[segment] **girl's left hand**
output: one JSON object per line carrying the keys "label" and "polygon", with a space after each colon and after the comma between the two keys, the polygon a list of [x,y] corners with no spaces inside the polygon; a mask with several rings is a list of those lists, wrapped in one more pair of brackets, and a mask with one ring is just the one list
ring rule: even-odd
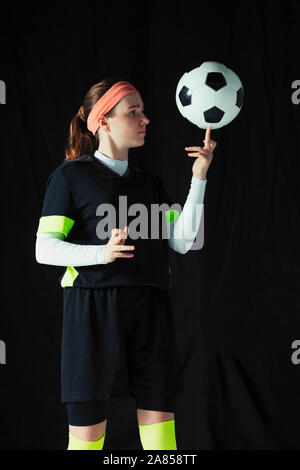
{"label": "girl's left hand", "polygon": [[213,152],[217,144],[215,141],[210,139],[211,127],[208,127],[206,131],[204,143],[204,147],[185,147],[186,150],[191,150],[196,151],[192,153],[188,153],[188,156],[194,157],[198,157],[194,163],[192,168],[193,176],[202,179],[206,179],[206,173],[211,162],[213,158]]}

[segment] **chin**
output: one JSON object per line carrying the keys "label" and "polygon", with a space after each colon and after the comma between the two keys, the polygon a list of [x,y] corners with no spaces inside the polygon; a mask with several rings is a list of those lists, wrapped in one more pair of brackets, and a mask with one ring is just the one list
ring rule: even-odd
{"label": "chin", "polygon": [[134,147],[139,147],[143,146],[145,142],[143,141],[144,142],[140,142],[134,145]]}

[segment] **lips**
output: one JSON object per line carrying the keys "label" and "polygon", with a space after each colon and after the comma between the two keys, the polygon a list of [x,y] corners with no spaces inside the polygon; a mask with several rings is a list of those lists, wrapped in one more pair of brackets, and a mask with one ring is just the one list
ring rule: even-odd
{"label": "lips", "polygon": [[146,130],[142,130],[144,131],[140,131],[137,133],[141,133],[145,134],[146,132]]}

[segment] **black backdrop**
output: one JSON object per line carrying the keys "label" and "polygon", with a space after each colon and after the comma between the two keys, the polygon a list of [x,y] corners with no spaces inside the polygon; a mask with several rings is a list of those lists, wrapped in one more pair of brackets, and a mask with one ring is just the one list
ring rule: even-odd
{"label": "black backdrop", "polygon": [[[150,124],[144,147],[129,151],[129,159],[139,167],[159,174],[173,200],[183,205],[189,189],[193,159],[187,158],[184,146],[203,145],[204,132],[184,119],[177,110],[175,99],[176,85],[182,74],[209,60],[219,61],[236,72],[241,79],[245,90],[245,100],[241,113],[230,125],[212,132],[211,137],[218,142],[208,174],[205,198],[205,239],[203,249],[180,255],[170,250],[170,265],[172,269],[172,295],[185,390],[177,399],[176,434],[178,449],[299,449],[300,397],[300,366],[292,343],[300,338],[299,266],[299,189],[300,105],[292,102],[292,82],[300,80],[299,59],[299,8],[296,1],[281,7],[272,2],[226,3],[222,12],[216,4],[186,3],[172,6],[158,2],[113,4],[108,2],[57,4],[44,2],[38,7],[11,1],[9,7],[1,7],[1,79],[6,83],[6,104],[0,106],[2,183],[2,298],[0,338],[6,344],[6,364],[0,365],[1,449],[64,449],[67,444],[67,419],[64,405],[60,404],[60,348],[62,317],[62,292],[57,279],[63,268],[40,265],[35,260],[35,239],[47,178],[52,170],[62,162],[69,124],[89,87],[106,76],[120,76],[134,84],[141,92]],[[140,449],[134,400],[130,397],[112,401],[104,449]]]}

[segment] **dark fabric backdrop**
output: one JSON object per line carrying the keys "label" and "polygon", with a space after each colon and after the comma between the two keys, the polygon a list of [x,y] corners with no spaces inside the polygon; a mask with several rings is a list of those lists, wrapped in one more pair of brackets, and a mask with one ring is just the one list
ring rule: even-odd
{"label": "dark fabric backdrop", "polygon": [[[155,172],[161,176],[172,199],[183,205],[189,190],[194,159],[186,157],[185,146],[202,145],[205,132],[183,118],[175,106],[175,90],[181,75],[208,60],[219,61],[236,72],[244,83],[245,99],[241,113],[230,125],[212,132],[211,137],[218,142],[208,174],[205,198],[205,241],[202,249],[181,255],[170,250],[172,293],[185,392],[177,398],[176,431],[178,449],[299,449],[300,405],[300,365],[292,363],[293,341],[300,339],[299,262],[299,188],[300,106],[292,103],[292,81],[299,79],[299,7],[295,1],[282,6],[272,2],[227,3],[221,11],[216,4],[201,4],[196,12],[194,2],[170,5],[162,2],[127,3],[117,7],[110,2],[57,4],[44,2],[35,7],[11,1],[1,14],[1,78],[7,85],[6,105],[0,106],[2,182],[2,298],[0,338],[6,345],[6,364],[0,365],[0,402],[1,430],[0,449],[65,449],[67,444],[67,418],[64,405],[60,404],[60,349],[62,318],[62,290],[56,279],[65,269],[38,264],[35,259],[35,238],[48,176],[63,160],[69,124],[81,104],[83,96],[92,85],[106,76],[120,76],[134,84],[141,92],[150,123],[144,146],[129,151],[129,159],[140,168]],[[140,449],[134,400],[130,397],[112,401],[104,449]]]}

